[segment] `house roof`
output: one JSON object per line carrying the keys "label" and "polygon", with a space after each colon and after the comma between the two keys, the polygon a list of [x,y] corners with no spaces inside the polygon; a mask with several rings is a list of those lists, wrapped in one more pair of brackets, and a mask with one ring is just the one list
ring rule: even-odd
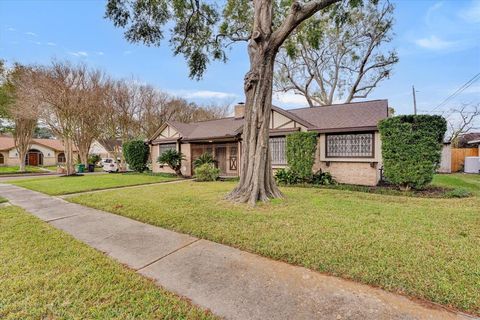
{"label": "house roof", "polygon": [[[61,140],[49,139],[32,139],[32,143],[41,145],[48,148],[52,149],[56,151],[64,151],[64,146],[62,141]],[[0,150],[4,150],[4,151],[12,149],[16,146],[15,145],[13,137],[4,136],[0,136]],[[74,151],[77,151],[77,147],[73,147]]]}
{"label": "house roof", "polygon": [[458,138],[457,147],[462,148],[468,148],[473,146],[471,145],[477,143],[473,141],[478,140],[480,140],[480,132],[471,132],[469,133],[465,133],[459,136]]}
{"label": "house roof", "polygon": [[[388,116],[388,100],[372,100],[374,101],[357,102],[353,103],[295,109],[286,110],[272,105],[273,110],[299,123],[308,129],[323,132],[329,132],[373,130],[377,128],[378,122]],[[173,121],[169,121],[160,128],[152,139],[153,141],[166,125],[170,125],[178,131],[182,140],[196,140],[225,138],[238,136],[242,131],[244,122],[243,118],[228,117],[222,119],[203,121],[192,123],[184,123]]]}
{"label": "house roof", "polygon": [[108,151],[115,151],[115,148],[121,148],[122,144],[122,141],[119,139],[98,139],[97,141]]}
{"label": "house roof", "polygon": [[370,101],[342,104],[294,109],[288,111],[303,119],[307,119],[314,127],[309,127],[310,130],[315,129],[319,131],[325,131],[347,130],[376,128],[379,121],[388,116],[388,100],[375,100]]}
{"label": "house roof", "polygon": [[188,124],[177,122],[171,121],[169,122],[174,128],[178,130],[183,140],[193,140],[215,138],[230,137],[234,137],[238,134],[237,130],[243,126],[244,120],[242,119],[237,119],[233,117],[228,117],[230,118],[225,118],[213,120],[203,121]]}

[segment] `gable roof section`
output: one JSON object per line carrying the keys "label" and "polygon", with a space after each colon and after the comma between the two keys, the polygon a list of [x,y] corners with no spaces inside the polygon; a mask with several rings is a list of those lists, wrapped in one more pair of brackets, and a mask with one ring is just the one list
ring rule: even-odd
{"label": "gable roof section", "polygon": [[[388,100],[372,100],[374,101],[357,102],[353,103],[285,110],[276,106],[272,106],[272,110],[277,112],[289,118],[312,131],[327,132],[355,131],[376,130],[379,121],[388,117]],[[235,137],[242,133],[243,129],[244,119],[229,117],[220,119],[203,121],[192,123],[184,123],[173,121],[168,121],[160,127],[150,141],[161,142],[171,142],[171,140],[155,140],[168,124],[178,131],[180,136],[178,139],[187,140],[192,140],[213,139]]]}
{"label": "gable roof section", "polygon": [[98,139],[97,141],[104,147],[106,151],[110,152],[111,151],[115,151],[115,148],[121,148],[122,146],[122,141],[119,139]]}
{"label": "gable roof section", "polygon": [[226,118],[213,120],[204,121],[188,124],[188,132],[183,136],[183,140],[197,140],[202,139],[217,138],[234,137],[238,135],[237,130],[243,126],[244,120],[242,119],[237,119],[233,117]]}
{"label": "gable roof section", "polygon": [[[51,149],[55,151],[64,151],[64,146],[62,141],[61,140],[49,139],[32,139],[32,144],[37,144]],[[9,150],[14,148],[15,147],[15,143],[13,137],[0,136],[0,150]],[[78,151],[76,147],[74,145],[73,150],[74,151]]]}
{"label": "gable roof section", "polygon": [[288,111],[303,119],[307,119],[313,126],[308,129],[323,132],[362,130],[376,129],[379,121],[388,117],[388,100],[372,100],[374,101],[357,102],[353,103],[295,109]]}

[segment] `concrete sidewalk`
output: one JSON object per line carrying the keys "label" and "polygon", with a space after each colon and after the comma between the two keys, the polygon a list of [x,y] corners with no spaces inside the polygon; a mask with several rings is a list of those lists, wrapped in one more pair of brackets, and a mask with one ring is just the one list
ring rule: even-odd
{"label": "concrete sidewalk", "polygon": [[189,299],[195,304],[211,310],[214,314],[230,319],[437,319],[473,319],[466,315],[449,312],[441,308],[418,303],[405,297],[367,286],[265,258],[222,245],[135,221],[124,217],[66,202],[65,200],[10,185],[0,184],[0,195],[8,199],[13,204],[21,207],[43,220],[134,269],[139,273],[155,280],[158,285]]}

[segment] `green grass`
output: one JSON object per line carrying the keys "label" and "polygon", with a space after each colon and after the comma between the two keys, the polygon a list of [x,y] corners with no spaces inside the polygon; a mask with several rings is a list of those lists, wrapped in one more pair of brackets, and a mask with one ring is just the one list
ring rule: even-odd
{"label": "green grass", "polygon": [[315,270],[381,287],[387,290],[425,299],[480,315],[480,198],[476,197],[461,199],[436,199],[381,195],[341,190],[310,188],[282,188],[286,198],[282,200],[275,200],[252,209],[244,205],[235,205],[223,200],[224,195],[235,186],[232,182],[201,183],[192,181],[178,184],[147,186],[126,192],[115,190],[72,198],[72,201],[132,218],[140,221],[219,242],[275,259],[307,267]]}
{"label": "green grass", "polygon": [[45,173],[46,171],[41,169],[40,167],[32,166],[26,166],[26,172],[18,172],[19,168],[18,166],[0,166],[0,175],[5,174],[5,175],[10,174],[15,174],[34,173]]}
{"label": "green grass", "polygon": [[467,190],[473,194],[480,196],[480,174],[471,174],[457,173],[455,174],[439,174],[434,177],[433,184],[437,186],[446,187],[461,188]]}
{"label": "green grass", "polygon": [[214,319],[212,315],[191,305],[189,302],[159,288],[151,281],[137,274],[102,254],[32,216],[17,207],[0,208],[0,269],[0,319]]}
{"label": "green grass", "polygon": [[4,203],[8,201],[8,200],[0,196],[0,203]]}
{"label": "green grass", "polygon": [[61,195],[89,191],[137,185],[147,184],[177,180],[176,176],[165,174],[160,175],[127,173],[125,174],[113,174],[91,175],[64,177],[58,177],[17,180],[7,181],[7,182],[18,186],[52,195]]}

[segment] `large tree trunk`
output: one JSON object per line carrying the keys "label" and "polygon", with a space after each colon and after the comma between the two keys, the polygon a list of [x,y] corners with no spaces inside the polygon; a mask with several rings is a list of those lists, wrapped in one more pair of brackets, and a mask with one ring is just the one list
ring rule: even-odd
{"label": "large tree trunk", "polygon": [[66,175],[74,175],[75,173],[74,162],[73,147],[73,143],[72,139],[68,138],[64,140],[65,152],[66,162],[65,167],[66,165]]}
{"label": "large tree trunk", "polygon": [[83,143],[79,143],[77,146],[78,151],[81,163],[87,166],[88,164],[88,156],[91,144],[85,142]]}
{"label": "large tree trunk", "polygon": [[234,190],[226,198],[236,202],[247,202],[252,206],[258,201],[267,201],[268,199],[282,197],[281,193],[275,183],[272,172],[269,148],[269,128],[272,100],[273,71],[275,58],[277,50],[271,43],[272,3],[268,1],[256,1],[255,6],[255,17],[253,33],[249,44],[250,70],[246,75],[244,81],[244,87],[246,98],[245,124],[243,129],[242,158],[240,181]]}
{"label": "large tree trunk", "polygon": [[24,119],[17,115],[14,121],[15,125],[14,136],[14,141],[16,149],[18,154],[19,160],[19,172],[26,172],[26,167],[25,163],[27,154],[30,148],[33,134],[37,121],[33,119],[24,118]]}
{"label": "large tree trunk", "polygon": [[26,170],[26,166],[25,162],[28,151],[28,150],[17,148],[17,150],[19,158],[19,172],[25,172]]}

